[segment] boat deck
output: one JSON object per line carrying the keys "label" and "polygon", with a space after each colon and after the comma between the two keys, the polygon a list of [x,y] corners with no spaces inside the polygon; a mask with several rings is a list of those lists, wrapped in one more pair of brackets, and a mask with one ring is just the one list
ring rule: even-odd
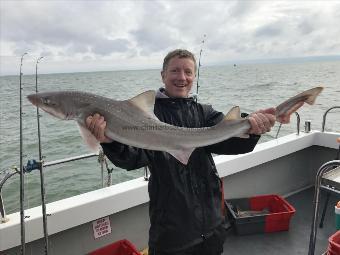
{"label": "boat deck", "polygon": [[[224,244],[224,254],[236,254],[240,255],[247,254],[276,255],[299,254],[304,255],[308,254],[309,242],[312,219],[313,196],[314,188],[310,188],[286,198],[289,203],[295,207],[296,211],[291,220],[289,231],[270,233],[264,233],[249,235],[236,235],[233,230],[229,230],[227,238]],[[317,238],[315,252],[316,255],[323,254],[327,249],[329,236],[330,236],[336,232],[335,224],[334,207],[335,203],[340,200],[340,195],[332,192],[330,198],[328,205],[323,228],[318,228],[317,233]],[[325,196],[326,192],[322,190],[321,197],[320,216],[325,202]]]}

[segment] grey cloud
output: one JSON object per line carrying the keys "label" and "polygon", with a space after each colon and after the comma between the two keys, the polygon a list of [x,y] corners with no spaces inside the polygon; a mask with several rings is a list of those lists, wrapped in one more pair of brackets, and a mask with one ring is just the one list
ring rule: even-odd
{"label": "grey cloud", "polygon": [[141,28],[135,31],[131,31],[131,35],[134,37],[138,47],[142,49],[143,54],[148,54],[154,52],[158,52],[178,43],[178,41],[174,39],[174,35],[171,35],[171,31],[163,31],[168,29],[165,28],[161,29],[155,28]]}
{"label": "grey cloud", "polygon": [[16,12],[10,7],[14,7],[10,4],[8,4],[9,11],[4,14],[7,26],[4,26],[2,35],[5,39],[15,41],[21,40],[24,41],[39,41],[47,44],[60,45],[65,45],[65,38],[67,42],[71,41],[79,36],[79,31],[72,26],[75,24],[74,17],[70,11],[64,8],[58,8],[53,10],[52,6],[46,10],[43,10],[46,8],[34,8],[28,4],[22,6],[21,12],[23,16],[15,15]]}
{"label": "grey cloud", "polygon": [[6,26],[1,27],[2,33],[1,35],[4,40],[15,42],[21,42],[16,47],[15,52],[19,52],[25,49],[34,49],[38,51],[40,47],[46,48],[50,47],[55,48],[64,49],[67,54],[87,53],[91,51],[96,54],[100,55],[109,54],[115,52],[122,52],[127,50],[129,44],[127,40],[123,38],[119,38],[109,39],[106,33],[111,27],[110,20],[106,20],[108,17],[101,17],[95,14],[102,13],[104,7],[102,3],[94,4],[78,2],[71,2],[69,6],[57,4],[53,2],[43,3],[35,3],[37,8],[30,4],[30,2],[21,5],[21,13],[26,15],[16,15],[15,5],[7,4],[5,14],[3,18],[6,22]]}
{"label": "grey cloud", "polygon": [[78,42],[73,42],[65,46],[64,48],[66,52],[66,53],[71,55],[79,53],[86,53],[90,51],[90,45],[89,47],[88,43]]}
{"label": "grey cloud", "polygon": [[167,6],[162,2],[146,2],[141,6],[141,10],[143,14],[138,23],[139,23],[139,27],[129,32],[140,50],[141,55],[147,55],[154,52],[159,52],[171,46],[177,44],[181,41],[176,38],[178,34],[178,28],[172,24],[171,17],[177,15],[171,11],[171,7]]}
{"label": "grey cloud", "polygon": [[40,55],[45,57],[49,57],[54,55],[52,51],[47,50],[43,50],[43,52],[42,50]]}
{"label": "grey cloud", "polygon": [[259,28],[259,29],[256,30],[255,35],[257,37],[271,37],[280,35],[282,32],[282,28],[280,24],[278,23],[273,23],[275,24],[270,24]]}
{"label": "grey cloud", "polygon": [[298,28],[302,34],[306,35],[312,33],[314,31],[314,27],[312,23],[308,21],[304,20],[306,21],[301,22],[298,26]]}
{"label": "grey cloud", "polygon": [[203,34],[207,34],[206,42],[203,47],[206,61],[216,62],[220,59],[230,58],[241,59],[321,54],[329,55],[340,52],[339,40],[340,34],[340,5],[331,1],[319,2],[312,1],[307,5],[298,1],[199,1],[72,1],[67,4],[59,1],[31,1],[1,1],[0,42],[5,44],[6,54],[11,55],[29,51],[38,54],[60,56],[57,61],[75,57],[80,60],[84,56],[89,59],[109,61],[110,57],[115,56],[137,65],[146,66],[145,59],[161,59],[168,50],[177,47],[185,47],[199,55]]}
{"label": "grey cloud", "polygon": [[214,50],[214,49],[216,50],[220,49],[220,50],[225,48],[226,44],[226,42],[224,41],[217,41],[215,40],[211,42],[207,41],[207,42],[205,46],[209,49]]}
{"label": "grey cloud", "polygon": [[31,44],[27,42],[23,41],[17,41],[15,45],[14,52],[17,55],[21,55],[25,52],[26,52],[30,51],[28,52],[34,51],[36,50],[38,46],[34,44]]}
{"label": "grey cloud", "polygon": [[257,5],[256,1],[241,1],[243,0],[239,1],[233,2],[231,6],[229,11],[230,15],[238,19],[239,19],[252,13],[255,11],[256,11],[256,7]]}
{"label": "grey cloud", "polygon": [[140,50],[141,54],[146,55],[155,52],[163,52],[170,48],[183,47],[198,51],[201,46],[201,42],[204,34],[207,34],[207,43],[206,47],[221,48],[226,44],[222,41],[212,43],[211,39],[217,38],[221,32],[224,35],[233,22],[229,22],[229,16],[227,13],[230,3],[229,2],[217,1],[208,2],[202,1],[169,1],[166,5],[161,2],[144,3],[143,7],[144,13],[143,18],[139,21],[140,27],[130,32]]}
{"label": "grey cloud", "polygon": [[128,40],[124,39],[117,39],[113,40],[106,39],[98,41],[97,41],[92,45],[91,49],[93,53],[101,55],[105,55],[110,54],[114,52],[124,52],[128,51],[130,42]]}
{"label": "grey cloud", "polygon": [[318,31],[323,25],[325,19],[324,14],[324,13],[316,11],[311,11],[307,12],[307,10],[302,10],[306,12],[306,15],[300,15],[297,13],[293,12],[291,16],[292,18],[290,19],[295,20],[295,24],[294,24],[298,34],[301,35],[306,36],[311,34],[315,31]]}

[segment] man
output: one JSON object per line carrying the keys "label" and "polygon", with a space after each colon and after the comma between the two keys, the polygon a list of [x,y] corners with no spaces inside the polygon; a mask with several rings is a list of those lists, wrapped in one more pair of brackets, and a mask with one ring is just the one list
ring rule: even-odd
{"label": "man", "polygon": [[[148,165],[151,175],[149,182],[149,192],[150,200],[149,211],[151,224],[149,234],[149,255],[173,255],[196,254],[215,255],[223,253],[223,244],[225,236],[224,219],[222,204],[222,189],[220,180],[211,154],[237,154],[252,151],[259,139],[259,135],[269,131],[275,122],[275,109],[271,108],[253,113],[248,116],[251,127],[249,131],[250,137],[246,139],[240,138],[232,138],[214,145],[195,149],[190,158],[188,164],[184,165],[167,153],[159,151],[150,151],[125,145],[107,138],[104,133],[106,123],[102,116],[96,115],[87,117],[87,126],[100,142],[107,157],[117,166],[129,170],[139,168]],[[223,114],[214,110],[211,106],[197,103],[188,96],[194,81],[197,67],[194,55],[186,50],[177,49],[171,52],[165,57],[161,74],[165,87],[158,90],[154,108],[154,112],[160,121],[176,126],[195,128],[214,126],[223,119]]]}

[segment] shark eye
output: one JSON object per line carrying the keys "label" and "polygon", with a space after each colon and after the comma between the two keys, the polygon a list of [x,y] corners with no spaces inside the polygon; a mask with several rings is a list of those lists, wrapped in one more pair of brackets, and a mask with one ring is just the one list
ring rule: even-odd
{"label": "shark eye", "polygon": [[50,105],[51,101],[50,99],[46,98],[42,98],[42,103],[46,105]]}
{"label": "shark eye", "polygon": [[41,100],[44,105],[49,106],[56,106],[56,105],[55,101],[48,98],[42,98]]}

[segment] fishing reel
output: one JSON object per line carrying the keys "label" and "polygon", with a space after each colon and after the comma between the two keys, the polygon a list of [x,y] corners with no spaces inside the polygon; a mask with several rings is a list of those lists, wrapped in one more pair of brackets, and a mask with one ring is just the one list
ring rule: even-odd
{"label": "fishing reel", "polygon": [[33,159],[29,160],[28,159],[26,166],[23,166],[23,170],[25,173],[29,173],[33,171],[33,170],[37,170],[42,168],[42,163],[43,165],[42,161],[37,161]]}

